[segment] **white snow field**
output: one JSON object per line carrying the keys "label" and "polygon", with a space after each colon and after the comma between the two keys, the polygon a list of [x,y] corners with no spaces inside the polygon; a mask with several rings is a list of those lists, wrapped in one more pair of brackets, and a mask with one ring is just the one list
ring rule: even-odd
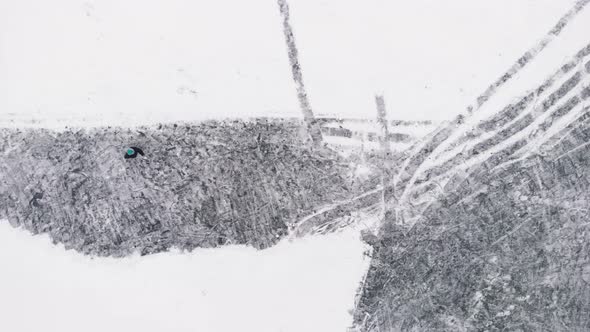
{"label": "white snow field", "polygon": [[[103,0],[99,1],[65,0],[0,0],[0,127],[131,126],[164,122],[259,116],[299,116],[276,1]],[[176,331],[222,332],[246,331],[321,332],[343,331],[351,324],[355,293],[368,266],[358,229],[282,242],[264,251],[238,246],[117,259],[89,258],[50,243],[47,235],[33,236],[0,220],[0,331],[89,331],[129,332]],[[445,121],[459,113],[544,35],[575,1],[571,0],[411,0],[324,0],[288,0],[305,80],[316,115],[374,118],[374,93],[384,94],[391,119]],[[564,39],[562,44],[556,44],[551,61],[561,64],[559,46],[579,43]],[[507,93],[481,113],[508,102],[515,94]],[[530,87],[540,80],[531,64],[530,72]],[[552,72],[544,64],[538,73]],[[522,91],[519,81],[512,88]]]}
{"label": "white snow field", "polygon": [[202,249],[189,253],[172,252],[141,257],[137,256],[121,259],[97,258],[93,259],[52,244],[47,235],[33,236],[24,230],[12,228],[7,221],[0,221],[0,331],[20,332],[41,331],[129,332],[134,331],[258,331],[262,332],[345,331],[352,321],[349,311],[354,305],[354,295],[370,259],[362,254],[366,249],[359,239],[358,230],[351,230],[341,233],[282,242],[270,249],[258,251],[252,248],[234,246],[217,249]]}
{"label": "white snow field", "polygon": [[[148,123],[266,115],[300,116],[291,76],[278,8],[275,0],[244,1],[134,0],[53,0],[0,0],[0,126],[131,125]],[[451,0],[370,0],[361,2],[349,0],[290,0],[291,19],[299,49],[304,78],[316,114],[371,118],[375,116],[374,94],[384,94],[391,118],[417,120],[447,120],[466,106],[530,47],[547,33],[552,26],[573,4],[574,0],[511,0],[489,1]]]}

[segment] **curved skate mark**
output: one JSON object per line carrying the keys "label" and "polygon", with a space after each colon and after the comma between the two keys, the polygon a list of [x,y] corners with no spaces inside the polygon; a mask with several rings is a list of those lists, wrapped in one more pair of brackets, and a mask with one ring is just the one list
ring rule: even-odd
{"label": "curved skate mark", "polygon": [[[379,195],[383,190],[382,186],[378,186],[378,187],[374,189],[361,194],[355,197],[349,199],[336,202],[325,206],[320,208],[314,212],[300,219],[294,225],[294,226],[290,232],[288,238],[292,239],[292,238],[304,235],[307,233],[304,227],[308,227],[312,228],[314,220],[328,213],[350,205],[351,206],[355,203],[361,200],[369,197],[373,195]],[[312,227],[306,225],[311,224]]]}
{"label": "curved skate mark", "polygon": [[[519,72],[529,63],[557,37],[578,13],[587,6],[590,0],[579,0],[572,9],[567,12],[540,42],[530,49],[520,58],[497,80],[491,85],[476,99],[476,103],[469,106],[465,112],[457,116],[450,124],[444,125],[440,135],[435,136],[425,149],[420,151],[419,155],[409,156],[416,161],[409,164],[418,166],[405,172],[411,175],[404,188],[400,200],[402,201],[406,200],[410,190],[420,175],[431,166],[427,161],[427,157],[432,156],[437,154],[448,145],[448,141],[451,136],[465,120],[465,118],[470,116],[484,105],[497,91],[501,87],[505,84]],[[585,53],[586,49],[580,52]]]}
{"label": "curved skate mark", "polygon": [[590,1],[590,0],[579,0],[570,11],[565,14],[544,38],[528,51],[511,66],[509,70],[505,73],[491,85],[486,90],[483,94],[477,97],[477,101],[475,106],[470,106],[467,111],[471,112],[477,110],[495,94],[497,88],[502,86],[523,68],[554,40],[563,30],[567,25]]}
{"label": "curved skate mark", "polygon": [[[434,156],[438,163],[432,164],[429,168],[424,170],[423,174],[429,174],[429,177],[437,176],[449,172],[458,165],[465,162],[473,157],[485,152],[492,147],[501,143],[503,139],[517,134],[531,124],[533,120],[544,114],[554,106],[579,84],[582,80],[583,76],[582,72],[578,72],[568,79],[555,91],[547,95],[545,99],[537,106],[530,105],[520,109],[516,114],[515,118],[495,130],[488,133],[482,136],[478,139],[467,140],[463,142],[461,151],[449,151],[448,158],[438,156]],[[528,96],[534,95],[534,93],[529,93]],[[545,90],[547,94],[551,91]],[[557,112],[556,116],[560,115]]]}

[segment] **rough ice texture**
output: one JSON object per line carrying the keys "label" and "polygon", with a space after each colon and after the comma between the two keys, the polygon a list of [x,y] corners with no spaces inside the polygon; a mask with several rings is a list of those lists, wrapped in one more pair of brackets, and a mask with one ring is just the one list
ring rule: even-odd
{"label": "rough ice texture", "polygon": [[[469,114],[441,128],[404,163],[395,186],[403,193],[395,210],[387,212],[377,235],[365,232],[364,240],[373,247],[371,264],[359,296],[355,313],[355,331],[590,331],[590,235],[587,230],[590,214],[590,108],[588,104],[587,56],[590,46],[586,46],[569,62],[539,85],[506,103],[495,102],[490,109],[498,112],[478,121],[465,122]],[[518,78],[524,86],[535,81]],[[578,1],[578,8],[585,6],[590,1]],[[560,32],[564,25],[560,22],[555,31]],[[529,62],[527,53],[523,65]]]}
{"label": "rough ice texture", "polygon": [[[528,109],[512,122],[504,121],[504,129],[498,126],[496,134],[487,139],[472,136],[473,146],[440,166],[427,169],[415,183],[431,184],[424,190],[407,189],[413,198],[434,195],[417,203],[401,207],[415,217],[409,227],[400,222],[396,215],[387,214],[377,237],[365,233],[367,242],[373,246],[373,258],[355,314],[356,326],[365,331],[588,331],[590,327],[590,238],[587,231],[590,214],[590,111],[581,72],[577,72],[537,107]],[[448,132],[453,130],[452,125],[435,135],[414,160],[418,163],[437,145],[449,137]],[[439,184],[430,178],[443,172],[449,180]],[[503,122],[498,116],[493,116],[484,127],[496,128],[492,122]],[[450,170],[477,159],[461,172],[454,172]],[[506,115],[522,113],[517,103]],[[484,158],[475,157],[493,148],[495,152]]]}
{"label": "rough ice texture", "polygon": [[383,227],[380,238],[374,241],[374,257],[355,319],[368,331],[456,331],[460,330],[489,331],[515,330],[522,331],[586,331],[590,329],[590,235],[588,231],[590,192],[590,126],[587,111],[571,125],[545,144],[545,154],[533,156],[504,168],[493,169],[501,158],[494,158],[474,169],[468,177],[449,182],[445,195],[429,207],[410,231],[391,222]]}
{"label": "rough ice texture", "polygon": [[[34,233],[48,232],[54,241],[86,254],[121,256],[137,251],[143,254],[155,253],[174,247],[191,250],[196,247],[210,247],[227,244],[248,244],[258,248],[267,248],[287,233],[289,224],[323,204],[350,196],[351,186],[344,176],[347,170],[340,157],[323,148],[314,148],[301,132],[303,124],[297,121],[216,121],[197,124],[170,125],[129,129],[114,128],[72,129],[60,132],[41,129],[0,129],[0,219],[6,219],[15,226],[22,226]],[[147,156],[125,160],[124,154],[128,146],[141,146]]]}

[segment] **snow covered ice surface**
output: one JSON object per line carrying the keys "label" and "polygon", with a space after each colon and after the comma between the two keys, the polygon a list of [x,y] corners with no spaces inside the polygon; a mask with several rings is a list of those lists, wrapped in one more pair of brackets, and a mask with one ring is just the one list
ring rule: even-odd
{"label": "snow covered ice surface", "polygon": [[136,256],[121,259],[103,258],[93,259],[51,244],[47,235],[33,236],[21,229],[12,228],[6,221],[0,221],[0,330],[13,332],[50,331],[124,332],[129,331],[259,331],[263,332],[344,331],[353,322],[349,311],[354,305],[354,296],[370,259],[362,254],[366,248],[360,240],[358,230],[281,242],[270,249],[258,251],[252,248],[233,246],[217,249],[198,249],[190,253],[171,252],[140,257]]}
{"label": "snow covered ice surface", "polygon": [[[0,126],[126,125],[264,115],[299,116],[277,5],[275,0],[250,1],[232,0],[222,2],[171,0],[163,4],[159,1],[22,0],[0,2]],[[323,1],[293,0],[289,2],[305,82],[316,115],[327,114],[350,117],[374,118],[374,95],[381,92],[390,106],[389,115],[395,119],[446,121],[467,105],[544,34],[557,19],[571,7],[573,0],[472,1],[468,0],[358,1]]]}

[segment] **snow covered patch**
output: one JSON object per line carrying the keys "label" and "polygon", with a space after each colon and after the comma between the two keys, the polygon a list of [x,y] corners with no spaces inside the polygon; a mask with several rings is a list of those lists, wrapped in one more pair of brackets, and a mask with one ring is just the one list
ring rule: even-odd
{"label": "snow covered patch", "polygon": [[0,314],[0,331],[113,331],[273,331],[343,331],[353,322],[348,309],[353,309],[355,293],[368,265],[368,258],[362,256],[367,247],[360,241],[358,231],[350,230],[328,235],[309,237],[290,242],[285,240],[269,250],[257,251],[251,248],[235,246],[216,249],[200,249],[190,253],[172,252],[141,257],[137,256],[121,259],[87,257],[52,244],[46,235],[34,236],[24,230],[12,228],[6,221],[0,221]]}
{"label": "snow covered patch", "polygon": [[[276,1],[225,1],[59,0],[50,1],[22,0],[0,2],[0,126],[60,127],[75,125],[128,125],[266,115],[291,116],[300,114],[293,85]],[[446,120],[462,110],[544,33],[573,4],[574,0],[469,1],[461,0],[369,1],[314,1],[292,0],[289,5],[309,95],[316,113],[365,118],[375,116],[374,94],[381,93],[385,96],[390,117],[395,119]]]}
{"label": "snow covered patch", "polygon": [[369,166],[358,164],[360,165],[356,165],[356,167],[354,170],[354,176],[357,178],[368,178],[368,177],[372,172],[371,168],[367,167]]}

